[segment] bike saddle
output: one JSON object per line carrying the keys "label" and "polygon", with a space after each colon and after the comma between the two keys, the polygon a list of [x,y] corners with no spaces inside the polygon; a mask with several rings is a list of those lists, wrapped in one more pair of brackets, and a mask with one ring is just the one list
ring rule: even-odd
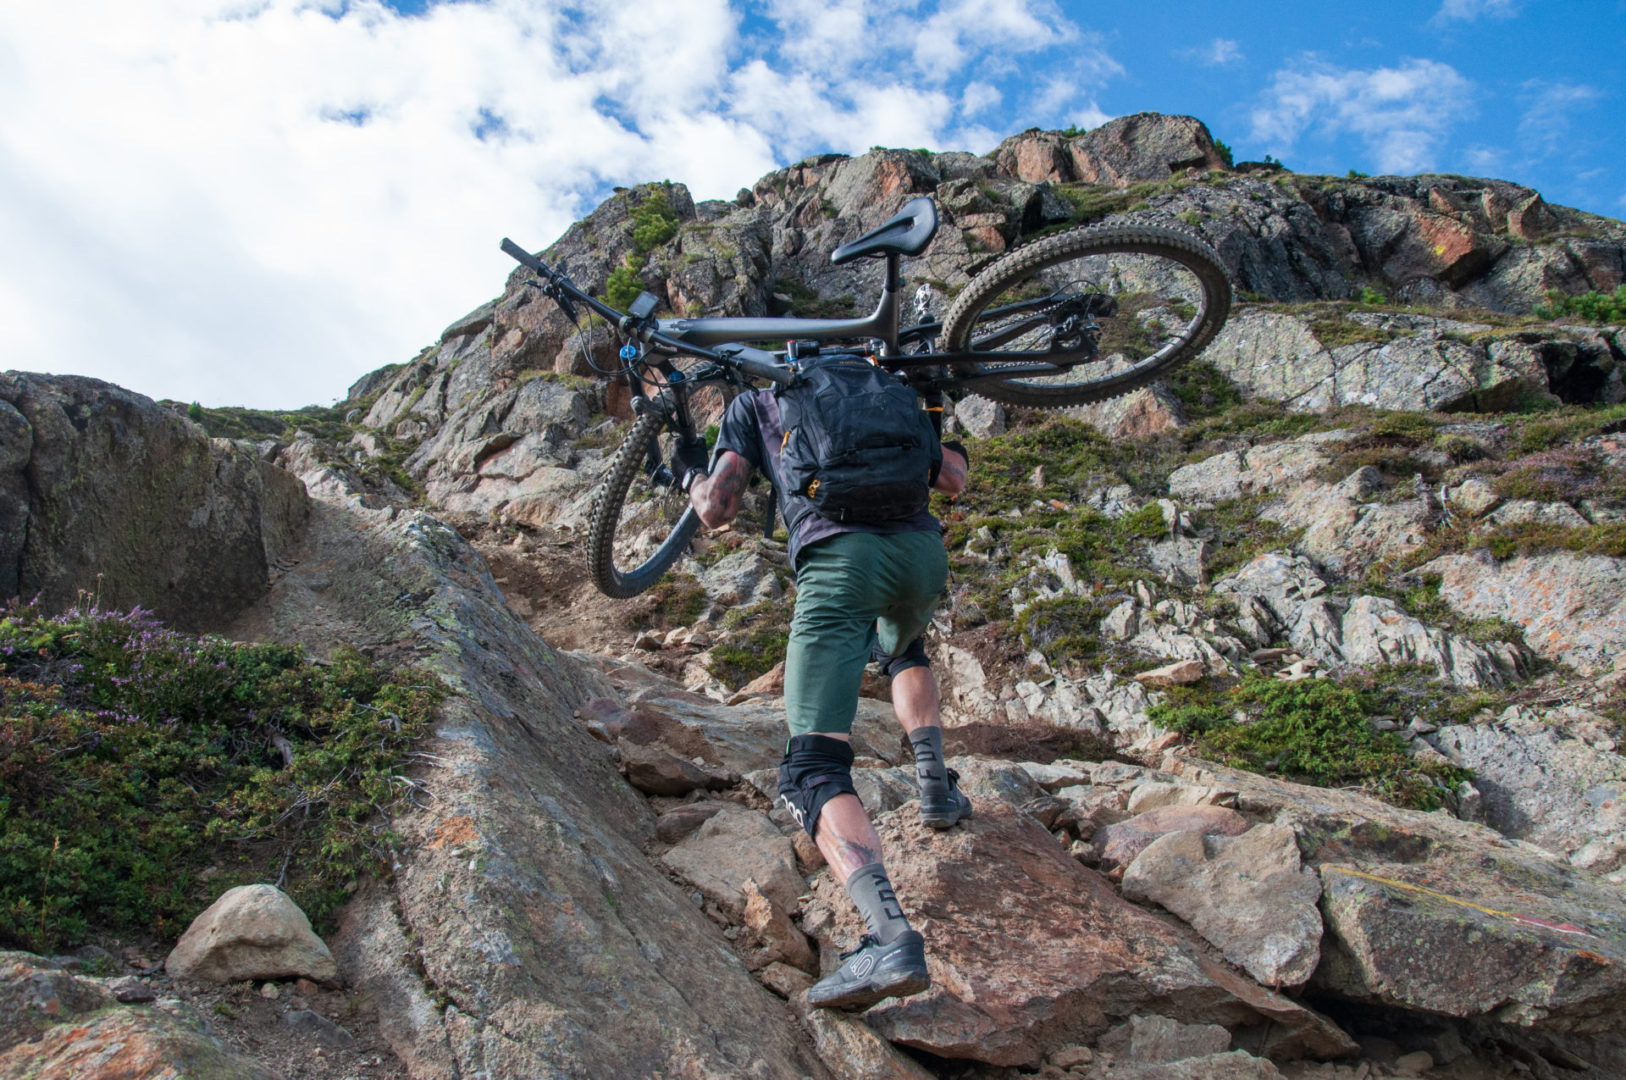
{"label": "bike saddle", "polygon": [[830,263],[838,265],[866,256],[895,254],[912,257],[921,253],[930,242],[937,228],[938,220],[934,202],[928,197],[920,197],[907,202],[895,216],[877,228],[838,248],[831,255]]}

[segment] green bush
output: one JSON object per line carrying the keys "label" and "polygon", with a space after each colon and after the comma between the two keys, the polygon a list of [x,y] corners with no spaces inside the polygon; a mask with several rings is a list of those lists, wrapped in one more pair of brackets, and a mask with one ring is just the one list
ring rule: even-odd
{"label": "green bush", "polygon": [[434,677],[411,667],[383,668],[348,650],[329,663],[314,663],[296,646],[240,644],[170,632],[141,611],[120,614],[87,607],[50,619],[31,606],[0,610],[0,942],[43,952],[80,943],[93,928],[177,936],[201,909],[231,885],[280,879],[319,927],[346,895],[346,886],[360,871],[381,870],[389,836],[377,813],[401,797],[403,758],[445,692]]}
{"label": "green bush", "polygon": [[[1375,732],[1367,722],[1369,702],[1361,692],[1328,679],[1309,679],[1288,683],[1252,673],[1230,691],[1173,691],[1166,702],[1148,710],[1151,721],[1195,737],[1199,752],[1229,764],[1260,772],[1274,772],[1295,780],[1321,786],[1355,785],[1399,805],[1430,810],[1442,804],[1441,787],[1451,788],[1471,774],[1454,766],[1421,764],[1411,757],[1405,739],[1393,732]],[[1240,710],[1249,718],[1240,724],[1233,715]]]}
{"label": "green bush", "polygon": [[1534,312],[1538,317],[1549,320],[1567,316],[1574,316],[1590,322],[1619,324],[1626,323],[1626,285],[1621,285],[1612,293],[1591,292],[1573,297],[1556,291],[1548,293],[1549,304],[1535,307]]}
{"label": "green bush", "polygon": [[605,284],[605,302],[612,307],[625,311],[644,289],[644,284],[636,269],[629,261],[624,263],[611,272]]}
{"label": "green bush", "polygon": [[630,218],[633,225],[632,237],[634,250],[641,255],[669,241],[678,231],[678,219],[663,190],[655,186],[631,213]]}

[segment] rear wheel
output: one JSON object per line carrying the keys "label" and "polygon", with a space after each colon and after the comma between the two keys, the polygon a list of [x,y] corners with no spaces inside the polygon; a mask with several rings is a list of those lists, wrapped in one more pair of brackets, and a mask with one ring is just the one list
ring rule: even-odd
{"label": "rear wheel", "polygon": [[1232,301],[1229,278],[1215,253],[1198,236],[1170,226],[1130,224],[1093,226],[1049,236],[1009,252],[982,270],[957,297],[944,317],[943,350],[970,355],[950,367],[973,392],[1004,403],[1036,407],[1058,407],[1102,401],[1132,391],[1168,373],[1202,351],[1224,323]]}
{"label": "rear wheel", "polygon": [[600,590],[613,598],[630,598],[650,589],[685,551],[701,522],[665,465],[671,461],[676,435],[662,416],[652,409],[637,419],[614,456],[611,467],[596,496],[591,515],[588,549],[591,575]]}

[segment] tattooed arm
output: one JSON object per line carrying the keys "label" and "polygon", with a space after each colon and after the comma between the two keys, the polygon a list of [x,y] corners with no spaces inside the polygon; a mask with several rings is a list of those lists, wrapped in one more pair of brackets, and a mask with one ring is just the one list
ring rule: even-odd
{"label": "tattooed arm", "polygon": [[753,469],[750,463],[733,451],[724,450],[719,456],[711,475],[695,479],[690,488],[691,503],[707,529],[715,529],[731,521],[738,513],[743,495],[751,478]]}
{"label": "tattooed arm", "polygon": [[963,490],[966,484],[968,471],[968,460],[965,454],[957,450],[950,444],[944,443],[942,451],[942,462],[933,485],[935,489],[952,497],[958,496]]}

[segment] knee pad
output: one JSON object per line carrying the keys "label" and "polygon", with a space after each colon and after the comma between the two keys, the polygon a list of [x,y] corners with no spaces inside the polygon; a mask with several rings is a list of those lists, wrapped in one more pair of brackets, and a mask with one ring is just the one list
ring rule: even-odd
{"label": "knee pad", "polygon": [[851,778],[854,753],[849,742],[814,734],[791,737],[779,771],[778,794],[808,835],[816,837],[817,820],[825,804],[840,794],[857,794]]}
{"label": "knee pad", "polygon": [[930,663],[925,650],[923,636],[917,636],[903,651],[895,656],[881,652],[878,642],[872,649],[872,661],[880,665],[883,673],[890,679],[906,669],[917,667],[929,667]]}

